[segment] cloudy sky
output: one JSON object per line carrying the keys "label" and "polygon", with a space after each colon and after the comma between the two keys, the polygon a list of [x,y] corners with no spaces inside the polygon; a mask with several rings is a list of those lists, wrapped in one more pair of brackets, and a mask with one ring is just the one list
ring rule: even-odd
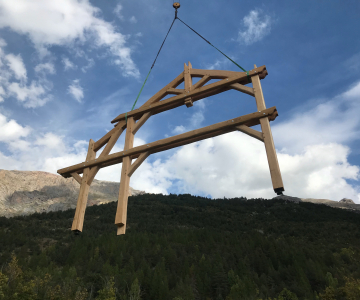
{"label": "cloudy sky", "polygon": [[[97,140],[114,126],[109,122],[119,114],[130,110],[174,16],[173,1],[137,0],[133,1],[87,0],[0,0],[0,168],[10,170],[38,170],[56,173],[57,169],[81,162],[85,158],[89,139]],[[360,134],[360,74],[359,1],[228,1],[182,0],[178,16],[247,70],[266,64],[269,75],[261,81],[267,107],[276,106],[280,116],[271,124],[286,194],[303,198],[323,198],[337,201],[345,197],[360,203]],[[189,193],[213,198],[230,197],[274,197],[263,143],[239,132],[229,134],[150,156],[131,178],[131,187],[153,193]],[[234,90],[196,102],[192,108],[181,107],[152,117],[136,135],[135,146],[256,111],[255,99]],[[184,63],[190,61],[194,68],[232,70],[240,70],[177,20],[138,101],[137,108],[182,71]],[[103,169],[97,175],[96,179],[120,181],[121,164]],[[124,141],[121,137],[113,152],[121,151]]]}

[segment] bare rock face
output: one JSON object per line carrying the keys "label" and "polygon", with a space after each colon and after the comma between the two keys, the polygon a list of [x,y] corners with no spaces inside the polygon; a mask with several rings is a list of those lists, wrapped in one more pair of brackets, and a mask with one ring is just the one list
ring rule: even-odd
{"label": "bare rock face", "polygon": [[281,195],[277,196],[271,199],[277,199],[289,201],[297,203],[302,202],[302,200],[300,198],[296,197],[289,196],[285,195]]}
{"label": "bare rock face", "polygon": [[349,204],[355,204],[353,200],[347,198],[343,198],[343,199],[339,201],[340,203]]}
{"label": "bare rock face", "polygon": [[[18,215],[25,215],[37,212],[43,212],[63,210],[75,208],[80,186],[73,178],[64,178],[58,175],[50,173],[38,171],[9,171],[0,169],[0,216],[12,217]],[[113,182],[94,180],[90,188],[88,200],[88,206],[97,205],[118,200],[119,183]],[[134,195],[143,194],[146,192],[135,190],[130,187],[129,196]]]}

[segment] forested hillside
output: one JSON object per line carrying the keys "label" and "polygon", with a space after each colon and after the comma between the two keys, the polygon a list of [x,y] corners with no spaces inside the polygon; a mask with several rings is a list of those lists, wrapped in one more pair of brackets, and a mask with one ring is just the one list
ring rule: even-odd
{"label": "forested hillside", "polygon": [[165,196],[145,194],[129,198],[128,215],[128,228],[125,236],[117,236],[114,221],[116,202],[87,208],[83,233],[75,236],[70,229],[75,210],[37,214],[24,217],[0,218],[0,299],[93,299],[172,300],[299,299],[360,299],[360,214],[313,203],[296,203],[274,200],[236,198],[211,200],[186,194]]}

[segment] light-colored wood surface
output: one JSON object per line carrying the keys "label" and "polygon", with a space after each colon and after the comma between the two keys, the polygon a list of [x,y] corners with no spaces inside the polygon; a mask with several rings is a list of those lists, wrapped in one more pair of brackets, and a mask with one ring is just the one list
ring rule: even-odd
{"label": "light-colored wood surface", "polygon": [[[212,79],[222,79],[235,76],[241,73],[246,75],[246,72],[225,71],[223,70],[214,70],[196,69],[192,69],[191,72],[192,77],[201,77],[206,75],[211,76]],[[260,79],[262,79],[266,77],[267,73],[266,68],[265,66],[261,66],[249,71],[249,75],[252,76],[256,73],[260,75]],[[244,78],[244,82],[249,83],[247,78]]]}
{"label": "light-colored wood surface", "polygon": [[[257,109],[259,111],[266,109],[266,107],[262,90],[259,76],[258,76],[251,77],[251,78],[256,101]],[[254,65],[255,69],[256,68],[255,66],[257,65]]]}
{"label": "light-colored wood surface", "polygon": [[[115,223],[118,227],[117,234],[125,234],[126,229],[127,211],[128,197],[130,181],[130,177],[129,172],[131,165],[131,160],[130,156],[123,157],[119,192],[118,203],[115,220]],[[125,139],[124,152],[130,151],[133,147],[134,137],[133,131],[133,127],[135,123],[134,118],[130,117],[127,122],[127,127]]]}
{"label": "light-colored wood surface", "polygon": [[171,137],[160,140],[133,148],[126,151],[123,151],[111,154],[103,158],[100,158],[96,161],[92,161],[85,163],[75,165],[64,169],[58,170],[59,175],[68,174],[74,172],[78,172],[78,173],[86,167],[92,167],[97,165],[101,165],[108,162],[114,164],[121,162],[123,157],[139,154],[149,151],[152,153],[157,153],[159,148],[170,145],[173,143],[183,142],[184,146],[186,144],[188,139],[197,138],[201,140],[201,136],[210,133],[231,128],[233,128],[233,131],[237,130],[236,126],[244,124],[248,126],[252,126],[260,124],[259,119],[268,117],[272,120],[276,119],[277,113],[276,107],[272,107],[263,111],[249,114],[225,121],[208,126]]}
{"label": "light-colored wood surface", "polygon": [[250,87],[245,86],[238,83],[237,83],[230,85],[231,88],[244,93],[252,96],[255,96],[254,89]]}
{"label": "light-colored wood surface", "polygon": [[[182,71],[177,77],[164,87],[160,90],[143,104],[139,109],[144,108],[142,107],[147,107],[153,103],[160,101],[163,98],[168,95],[167,90],[173,88],[175,88],[184,81],[184,75]],[[111,121],[111,123],[116,123],[120,116],[124,115],[122,114],[120,115]],[[128,117],[131,116],[128,112]]]}
{"label": "light-colored wood surface", "polygon": [[[77,203],[75,214],[73,221],[72,228],[73,231],[79,231],[81,232],[83,228],[84,217],[87,204],[88,196],[88,194],[90,186],[88,185],[87,178],[90,170],[89,168],[85,168],[83,174],[82,181],[80,186],[80,190],[78,198]],[[86,161],[90,161],[95,159],[96,152],[94,150],[94,141],[90,138]]]}
{"label": "light-colored wood surface", "polygon": [[102,148],[109,140],[111,138],[112,134],[116,132],[119,128],[120,127],[124,129],[126,127],[126,123],[124,119],[123,121],[122,121],[115,125],[115,127],[107,133],[101,138],[97,141],[95,142],[94,146],[94,150],[95,152]]}
{"label": "light-colored wood surface", "polygon": [[146,113],[138,120],[134,126],[133,131],[134,136],[136,133],[146,121],[150,118],[151,114],[151,112],[148,112]]}
{"label": "light-colored wood surface", "polygon": [[187,93],[191,91],[192,87],[191,69],[192,69],[191,63],[189,61],[189,65],[184,64],[184,82],[185,92]]}
{"label": "light-colored wood surface", "polygon": [[193,89],[194,89],[204,86],[207,82],[211,80],[211,77],[207,75],[204,76],[197,82],[193,85]]}
{"label": "light-colored wood surface", "polygon": [[185,99],[185,104],[188,108],[193,106],[193,102],[191,97]]}
{"label": "light-colored wood surface", "polygon": [[[193,90],[187,93],[175,96],[147,106],[142,106],[141,108],[128,112],[127,115],[129,117],[133,117],[137,120],[145,113],[151,111],[156,111],[156,113],[170,109],[168,107],[174,108],[183,105],[186,97],[192,97],[194,102],[195,97],[210,92],[215,91],[222,87],[227,87],[232,84],[242,80],[245,78],[247,79],[247,76],[245,72],[238,72],[235,76],[223,79],[217,82],[211,83]],[[120,121],[125,119],[125,113],[120,115],[112,121],[112,123]],[[254,71],[250,71],[252,76],[255,74]]]}
{"label": "light-colored wood surface", "polygon": [[178,89],[174,88],[170,88],[168,89],[167,90],[167,94],[173,94],[177,95],[185,93],[185,89]]}
{"label": "light-colored wood surface", "polygon": [[264,140],[263,133],[253,129],[245,125],[241,125],[236,127],[238,130],[246,134],[263,142],[264,142]]}
{"label": "light-colored wood surface", "polygon": [[150,152],[148,151],[143,153],[142,153],[131,165],[128,172],[128,176],[131,177],[132,175],[137,169],[146,159],[150,154]]}
{"label": "light-colored wood surface", "polygon": [[71,176],[80,184],[82,183],[82,178],[78,173],[74,172],[70,174],[72,175]]}
{"label": "light-colored wood surface", "polygon": [[[160,100],[167,95],[166,93],[167,89],[171,88],[175,88],[179,85],[184,81],[184,76],[182,71],[177,77],[164,87],[157,93],[144,103],[140,108],[145,107]],[[161,96],[162,95],[164,96]]]}
{"label": "light-colored wood surface", "polygon": [[264,137],[264,142],[270,171],[273,187],[274,190],[284,188],[283,182],[277,157],[273,139],[270,127],[269,120],[266,118],[262,118],[264,119],[260,119],[260,122],[262,130]]}
{"label": "light-colored wood surface", "polygon": [[[273,189],[284,189],[283,184],[282,178],[278,161],[273,139],[270,126],[269,119],[267,118],[261,118],[260,122],[263,135],[266,152],[269,166]],[[262,90],[259,76],[252,76],[251,79],[253,84],[256,102],[258,111],[266,109],[265,102]],[[256,68],[256,65],[253,66]]]}
{"label": "light-colored wood surface", "polygon": [[[101,158],[105,157],[109,154],[116,143],[120,136],[124,130],[125,129],[121,126],[118,126],[114,129],[117,129],[112,135],[102,152],[99,156],[99,158]],[[90,186],[93,180],[100,169],[100,166],[95,166],[90,169],[88,177],[88,185]]]}

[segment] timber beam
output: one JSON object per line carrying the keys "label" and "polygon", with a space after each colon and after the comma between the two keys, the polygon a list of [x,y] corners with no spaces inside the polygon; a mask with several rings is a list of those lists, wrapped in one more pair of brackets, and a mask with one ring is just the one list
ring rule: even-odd
{"label": "timber beam", "polygon": [[[121,114],[111,121],[112,124],[120,121],[125,120],[125,116],[130,117],[134,117],[134,121],[140,119],[144,113],[151,112],[155,114],[177,107],[184,105],[186,99],[190,97],[195,101],[196,101],[214,94],[222,88],[237,88],[230,86],[236,83],[244,85],[249,83],[249,78],[256,76],[261,79],[267,75],[267,71],[265,66],[261,66],[250,71],[248,76],[246,72],[219,71],[215,70],[196,70],[195,76],[192,72],[195,70],[188,67],[189,71],[195,78],[196,74],[200,77],[209,76],[213,79],[223,79],[221,80],[195,89],[185,88],[185,93],[160,101],[156,103],[147,101],[148,105],[143,105],[139,108],[126,113]],[[167,94],[167,90],[166,90],[159,94],[159,97],[153,100],[159,100]],[[187,73],[189,78],[190,77],[189,73]],[[248,93],[252,91],[249,89]]]}
{"label": "timber beam", "polygon": [[71,176],[71,174],[75,172],[79,174],[86,168],[110,166],[111,165],[117,164],[122,162],[124,157],[136,158],[147,151],[150,154],[159,152],[181,146],[208,138],[220,135],[224,133],[239,130],[237,127],[241,125],[252,126],[260,124],[260,120],[264,118],[268,119],[270,121],[274,121],[278,114],[275,106],[267,109],[235,118],[198,129],[174,136],[136,147],[95,159],[87,161],[82,163],[58,170],[59,174],[66,178]]}

